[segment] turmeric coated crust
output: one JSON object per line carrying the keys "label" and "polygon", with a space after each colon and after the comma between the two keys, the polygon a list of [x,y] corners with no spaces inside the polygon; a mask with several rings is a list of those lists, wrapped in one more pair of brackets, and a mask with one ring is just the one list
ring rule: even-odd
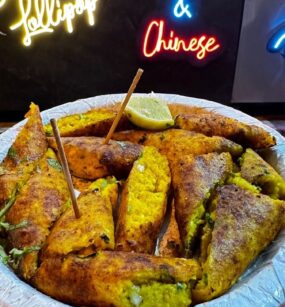
{"label": "turmeric coated crust", "polygon": [[[70,255],[62,259],[58,257],[46,259],[41,265],[34,279],[35,286],[41,291],[61,301],[75,305],[94,306],[133,306],[141,296],[141,306],[153,306],[154,301],[156,306],[163,306],[167,303],[173,306],[189,306],[191,302],[190,292],[190,284],[202,275],[200,267],[196,261],[176,258],[163,258],[142,254],[131,253],[102,251],[93,256],[82,259],[74,255]],[[160,298],[161,302],[157,300],[154,298]]]}
{"label": "turmeric coated crust", "polygon": [[182,253],[182,242],[181,242],[179,230],[177,222],[175,215],[175,210],[174,201],[172,201],[171,206],[171,211],[168,224],[166,230],[161,239],[159,243],[159,256],[166,257],[180,257]]}
{"label": "turmeric coated crust", "polygon": [[0,165],[0,208],[24,185],[33,171],[36,163],[44,154],[47,149],[47,143],[38,106],[32,103],[30,107],[30,111],[26,114],[27,121],[17,136],[16,139],[10,148],[6,157]]}
{"label": "turmeric coated crust", "polygon": [[233,285],[256,256],[272,242],[280,230],[282,225],[282,220],[284,216],[284,202],[278,200],[274,200],[266,195],[258,194],[243,189],[235,185],[228,185],[217,189],[215,222],[211,237],[210,243],[207,249],[207,260],[202,264],[203,272],[203,278],[197,285],[193,291],[193,297],[196,303],[210,300],[224,293]]}
{"label": "turmeric coated crust", "polygon": [[191,250],[198,233],[198,230],[204,219],[204,215],[206,211],[206,203],[215,187],[224,183],[227,177],[232,171],[233,165],[231,157],[229,153],[224,153],[220,154],[214,153],[209,153],[211,154],[196,156],[186,156],[179,160],[171,166],[172,176],[174,191],[176,215],[180,231],[181,237],[184,247],[186,257],[192,254]]}
{"label": "turmeric coated crust", "polygon": [[[103,109],[100,108],[91,110],[85,113],[75,114],[60,118],[57,121],[58,126],[60,134],[63,137],[88,136],[103,136],[107,134],[117,114],[117,112],[110,109]],[[117,128],[118,130],[125,129],[129,129],[134,126],[130,123],[125,115],[123,115],[119,123]],[[53,131],[51,125],[47,124],[45,127],[45,132],[47,136],[53,136]]]}
{"label": "turmeric coated crust", "polygon": [[[68,187],[61,169],[52,150],[49,149],[39,163],[37,168],[19,194],[14,204],[6,216],[6,221],[12,225],[17,225],[26,221],[27,225],[19,228],[8,233],[8,239],[9,245],[13,248],[23,249],[28,247],[32,247],[36,246],[41,247],[44,243],[49,233],[51,228],[60,215],[66,208],[66,204],[69,197]],[[28,255],[23,257],[20,266],[20,275],[25,279],[29,280],[35,271],[37,260],[37,252],[32,252],[34,256]]]}
{"label": "turmeric coated crust", "polygon": [[208,114],[205,114],[179,115],[176,119],[176,127],[187,130],[205,134],[205,135],[210,136],[221,136],[232,140],[245,146],[251,147],[255,149],[266,148],[276,145],[275,137],[268,132],[262,128],[254,125],[250,125],[242,123],[237,120],[230,118],[212,112]]}
{"label": "turmeric coated crust", "polygon": [[[76,137],[72,138],[62,138],[62,141],[70,169],[72,175],[84,179],[93,180],[111,175],[115,175],[117,178],[127,177],[132,167],[134,162],[139,156],[142,150],[142,146],[126,142],[109,141],[111,142],[107,145],[103,144],[104,139],[95,137]],[[49,146],[56,150],[58,149],[54,138],[48,138]]]}
{"label": "turmeric coated crust", "polygon": [[285,199],[285,181],[277,172],[274,168],[265,161],[255,152],[251,149],[247,149],[243,155],[240,160],[241,168],[241,176],[251,183],[261,188],[263,194],[269,194],[272,198],[277,199]]}
{"label": "turmeric coated crust", "polygon": [[229,152],[234,156],[239,156],[242,154],[243,148],[239,145],[222,137],[208,137],[202,134],[178,129],[170,129],[162,132],[140,131],[133,131],[135,130],[114,133],[113,139],[121,141],[127,141],[143,145],[156,147],[162,154],[166,155],[170,163],[185,155],[199,155],[214,152]]}
{"label": "turmeric coated crust", "polygon": [[145,147],[140,158],[134,164],[123,190],[121,202],[119,209],[118,219],[116,233],[116,249],[122,251],[132,251],[144,253],[154,253],[155,243],[162,225],[164,216],[166,211],[168,192],[171,180],[170,176],[170,172],[167,159],[162,155],[153,147]]}
{"label": "turmeric coated crust", "polygon": [[88,255],[100,250],[114,250],[114,224],[112,212],[111,196],[110,194],[117,192],[116,182],[114,185],[111,184],[110,188],[104,187],[105,192],[100,191],[96,186],[87,190],[80,195],[77,201],[80,214],[79,220],[75,217],[73,209],[71,206],[66,210],[56,223],[51,232],[47,240],[43,253],[43,258],[66,255],[73,252],[82,255]]}

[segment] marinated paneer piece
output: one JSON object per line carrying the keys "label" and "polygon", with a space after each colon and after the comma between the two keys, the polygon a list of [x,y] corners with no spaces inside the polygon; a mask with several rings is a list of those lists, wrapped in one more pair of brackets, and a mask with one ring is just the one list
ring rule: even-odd
{"label": "marinated paneer piece", "polygon": [[260,187],[262,189],[262,193],[269,195],[275,199],[285,199],[285,181],[277,172],[274,168],[265,161],[255,152],[249,148],[245,152],[240,160],[241,170],[241,176],[253,184]]}
{"label": "marinated paneer piece", "polygon": [[0,165],[0,208],[10,201],[12,204],[14,198],[17,193],[28,180],[38,161],[45,153],[47,149],[47,144],[40,113],[38,106],[32,103],[30,106],[30,110],[25,117],[29,119],[20,131],[8,152],[7,155]]}
{"label": "marinated paneer piece", "polygon": [[38,249],[27,254],[22,257],[19,266],[19,274],[25,279],[29,280],[36,271],[38,262],[38,250],[45,242],[50,230],[54,223],[66,208],[69,198],[69,193],[66,181],[59,163],[54,152],[49,148],[46,153],[39,163],[35,171],[30,178],[17,197],[15,202],[6,216],[6,222],[12,225],[17,225],[22,224],[23,226],[8,232],[8,238],[9,246],[22,250],[29,248],[37,247]]}
{"label": "marinated paneer piece", "polygon": [[184,248],[185,256],[188,257],[192,254],[192,248],[198,233],[199,228],[203,222],[206,209],[205,206],[207,202],[216,186],[223,184],[232,170],[233,165],[231,157],[229,153],[224,153],[220,154],[214,153],[209,153],[211,154],[196,156],[185,156],[172,165],[171,164],[172,179],[174,190],[176,214],[178,224]]}
{"label": "marinated paneer piece", "polygon": [[175,215],[175,210],[174,201],[172,201],[171,206],[171,211],[168,224],[166,230],[161,239],[159,243],[159,255],[163,257],[177,257],[181,256],[182,248],[182,242],[181,242],[179,230]]}
{"label": "marinated paneer piece", "polygon": [[162,154],[166,155],[170,163],[185,155],[199,155],[214,152],[229,152],[234,156],[239,156],[242,154],[243,150],[241,146],[231,141],[221,137],[208,137],[204,135],[184,130],[174,129],[170,129],[162,132],[138,131],[133,131],[135,130],[114,133],[113,138],[120,141],[129,141],[143,145],[156,147],[160,152]]}
{"label": "marinated paneer piece", "polygon": [[[80,136],[103,136],[107,134],[117,114],[118,113],[111,110],[105,109],[95,109],[85,113],[79,114],[75,114],[60,118],[57,121],[58,126],[61,136],[65,137]],[[134,127],[132,125],[128,120],[126,116],[122,116],[117,129],[130,129],[130,127]],[[47,136],[53,136],[53,131],[51,125],[47,124],[45,127],[45,132]]]}
{"label": "marinated paneer piece", "polygon": [[[104,139],[95,137],[74,137],[72,138],[62,138],[62,141],[69,166],[72,175],[84,179],[93,180],[111,175],[114,175],[119,178],[127,177],[132,167],[135,160],[137,160],[140,155],[142,150],[142,146],[128,142],[109,141],[111,142],[107,145],[103,144]],[[54,138],[48,138],[49,145],[54,149],[57,150],[56,142]]]}
{"label": "marinated paneer piece", "polygon": [[144,253],[154,253],[155,242],[161,228],[166,209],[169,186],[171,181],[169,168],[167,159],[162,155],[153,147],[145,147],[140,158],[135,162],[123,189],[121,203],[119,209],[118,219],[116,233],[116,249],[122,251],[132,251]]}
{"label": "marinated paneer piece", "polygon": [[[114,250],[114,225],[111,199],[115,197],[111,194],[116,194],[116,198],[118,196],[116,183],[110,183],[109,187],[99,188],[102,184],[102,180],[100,179],[101,182],[94,182],[89,188],[89,189],[80,194],[77,202],[80,213],[80,218],[78,219],[75,217],[73,209],[71,206],[66,210],[56,223],[49,236],[46,243],[43,254],[43,258],[47,257],[62,256],[74,252],[78,253],[80,255],[89,255],[94,253],[99,250]],[[107,179],[106,184],[108,185]]]}
{"label": "marinated paneer piece", "polygon": [[238,120],[226,117],[213,112],[208,114],[204,113],[205,114],[179,115],[176,119],[176,126],[179,128],[204,134],[208,136],[221,136],[227,138],[243,145],[251,147],[255,149],[266,148],[276,145],[276,140],[274,136],[270,135],[270,133],[260,127],[239,122]]}
{"label": "marinated paneer piece", "polygon": [[281,229],[285,211],[284,202],[279,200],[274,200],[268,196],[251,192],[235,185],[228,185],[217,189],[217,199],[214,200],[216,209],[210,215],[212,231],[210,237],[203,242],[203,259],[207,259],[202,263],[203,277],[198,283],[193,291],[193,297],[196,302],[202,302],[210,300],[224,293],[233,285],[256,256],[272,242]]}
{"label": "marinated paneer piece", "polygon": [[92,257],[82,258],[74,255],[70,255],[64,258],[59,257],[46,259],[42,264],[35,277],[34,282],[37,288],[41,291],[54,298],[73,305],[88,306],[120,306],[125,307],[130,306],[189,306],[191,302],[191,286],[197,279],[201,277],[201,270],[198,263],[195,260],[174,258],[162,258],[149,255],[132,253],[101,251]]}

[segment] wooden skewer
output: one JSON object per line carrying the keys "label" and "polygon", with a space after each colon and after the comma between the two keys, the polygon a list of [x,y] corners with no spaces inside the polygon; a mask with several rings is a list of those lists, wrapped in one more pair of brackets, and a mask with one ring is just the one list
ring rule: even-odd
{"label": "wooden skewer", "polygon": [[63,170],[68,186],[72,202],[74,213],[76,218],[79,219],[80,217],[80,213],[78,207],[77,200],[75,195],[74,188],[67,160],[61,140],[60,135],[58,128],[57,123],[55,119],[51,119],[50,122],[52,127],[58,150],[59,155],[61,162]]}
{"label": "wooden skewer", "polygon": [[104,144],[108,144],[119,122],[128,103],[139,81],[144,71],[142,69],[138,69],[138,70],[135,76],[127,94],[115,119],[110,129],[106,138],[103,143]]}

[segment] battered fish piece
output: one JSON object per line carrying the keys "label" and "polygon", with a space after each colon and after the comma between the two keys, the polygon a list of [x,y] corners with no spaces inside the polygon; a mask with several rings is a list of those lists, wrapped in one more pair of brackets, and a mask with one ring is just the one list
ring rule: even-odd
{"label": "battered fish piece", "polygon": [[[111,175],[114,175],[119,178],[127,177],[132,167],[135,160],[137,160],[140,155],[142,150],[142,146],[126,142],[109,141],[111,142],[107,145],[103,144],[104,139],[95,137],[76,137],[72,138],[61,138],[72,175],[84,179],[93,180]],[[58,149],[54,138],[48,138],[49,146],[56,150]]]}
{"label": "battered fish piece", "polygon": [[245,146],[251,147],[255,149],[266,148],[276,145],[276,141],[275,137],[268,132],[262,128],[254,125],[250,125],[242,123],[237,120],[220,115],[212,112],[213,113],[205,114],[179,115],[176,119],[176,127],[187,130],[202,133],[208,136],[221,136],[232,140]]}
{"label": "battered fish piece", "polygon": [[[107,134],[118,112],[106,109],[95,109],[85,113],[79,114],[75,114],[60,118],[57,121],[58,126],[61,136],[65,137],[80,136],[103,136]],[[130,123],[125,115],[123,115],[118,125],[118,130],[125,129],[129,129],[134,126]],[[51,136],[53,135],[53,131],[51,125],[47,124],[45,127],[45,131],[46,135]]]}
{"label": "battered fish piece", "polygon": [[[46,153],[39,163],[37,168],[19,194],[14,204],[6,216],[6,222],[12,225],[17,225],[21,223],[26,223],[26,225],[20,228],[8,232],[8,238],[9,246],[19,249],[31,248],[36,246],[39,248],[44,244],[53,224],[67,207],[67,202],[69,199],[69,191],[60,165],[56,159],[55,153],[49,148]],[[33,275],[37,268],[38,251],[34,251],[22,257],[19,268],[19,273],[24,279],[29,280]]]}
{"label": "battered fish piece", "polygon": [[184,248],[185,256],[188,257],[192,254],[192,247],[197,235],[200,225],[203,224],[206,209],[205,207],[206,203],[210,197],[212,192],[217,185],[223,184],[228,176],[232,171],[233,165],[231,157],[229,153],[224,153],[220,154],[214,153],[209,153],[211,154],[196,156],[185,156],[179,160],[171,167],[172,175],[172,182],[174,190],[176,216]]}
{"label": "battered fish piece", "polygon": [[82,259],[74,255],[70,255],[63,259],[57,258],[46,259],[38,270],[34,280],[34,283],[39,290],[54,298],[73,305],[84,306],[115,306],[119,307],[138,306],[156,306],[160,307],[165,306],[189,306],[191,303],[191,284],[202,275],[198,263],[194,260],[190,260],[175,258],[162,258],[143,254],[116,252],[101,251],[92,257]]}
{"label": "battered fish piece", "polygon": [[156,147],[162,154],[166,155],[170,162],[175,161],[185,155],[199,155],[214,152],[229,152],[234,156],[240,156],[243,150],[241,146],[233,142],[221,137],[208,137],[204,135],[184,130],[174,129],[170,129],[162,132],[138,131],[133,131],[135,130],[114,133],[113,139],[121,141],[128,141],[141,144],[141,145],[152,146]]}
{"label": "battered fish piece", "polygon": [[171,204],[171,212],[169,222],[166,230],[160,242],[159,243],[159,256],[166,257],[177,257],[181,256],[182,248],[182,244],[179,231],[178,226],[175,215],[175,211],[174,200]]}
{"label": "battered fish piece", "polygon": [[[116,180],[107,187],[102,187],[102,178],[99,183],[94,182],[87,190],[80,194],[77,202],[80,213],[80,219],[76,218],[72,207],[69,207],[58,220],[52,230],[47,240],[43,254],[43,258],[48,257],[53,257],[66,255],[70,253],[75,252],[81,255],[89,255],[99,250],[113,250],[115,245],[114,238],[114,224],[112,212],[112,204],[111,202],[112,194],[118,195]],[[108,185],[107,180],[103,179],[106,181],[106,185]]]}
{"label": "battered fish piece", "polygon": [[210,300],[226,292],[237,280],[255,257],[271,243],[280,231],[285,210],[284,201],[275,200],[265,195],[257,194],[234,185],[228,185],[217,189],[217,197],[214,201],[213,207],[217,207],[212,214],[212,232],[208,247],[204,246],[206,253],[206,261],[202,264],[203,272],[203,277],[193,290],[193,299],[197,302],[202,302]]}
{"label": "battered fish piece", "polygon": [[10,199],[14,197],[18,190],[26,183],[34,169],[38,161],[45,153],[47,149],[47,145],[39,109],[33,102],[30,106],[30,110],[26,115],[27,121],[17,136],[13,144],[10,148],[7,155],[0,165],[0,208],[4,206]]}
{"label": "battered fish piece", "polygon": [[167,201],[167,196],[171,180],[170,176],[170,172],[167,159],[162,155],[153,147],[145,147],[140,158],[134,164],[123,190],[119,212],[116,233],[116,249],[122,251],[132,251],[144,253],[154,253],[155,241],[161,228],[166,209]]}
{"label": "battered fish piece", "polygon": [[241,168],[241,176],[251,183],[258,186],[262,189],[262,193],[270,195],[273,199],[285,199],[285,180],[276,172],[274,168],[265,161],[255,152],[251,149],[247,149],[240,160]]}

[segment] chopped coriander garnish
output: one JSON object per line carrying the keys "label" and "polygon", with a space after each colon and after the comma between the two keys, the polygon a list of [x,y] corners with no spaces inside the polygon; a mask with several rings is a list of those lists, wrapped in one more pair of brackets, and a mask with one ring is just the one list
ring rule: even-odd
{"label": "chopped coriander garnish", "polygon": [[12,159],[16,159],[17,157],[17,151],[16,150],[12,145],[8,151],[8,152],[7,156]]}
{"label": "chopped coriander garnish", "polygon": [[47,161],[50,166],[56,169],[61,171],[62,169],[62,167],[58,161],[54,159],[50,158],[48,158]]}

